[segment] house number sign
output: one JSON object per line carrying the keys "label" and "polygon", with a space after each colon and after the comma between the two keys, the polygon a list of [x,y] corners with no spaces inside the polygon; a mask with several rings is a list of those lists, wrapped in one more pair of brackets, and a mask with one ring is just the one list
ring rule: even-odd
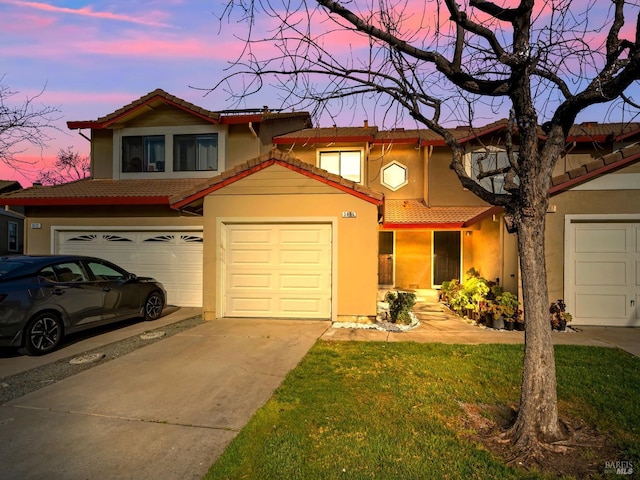
{"label": "house number sign", "polygon": [[356,212],[354,211],[343,211],[342,214],[342,218],[356,218],[357,216]]}

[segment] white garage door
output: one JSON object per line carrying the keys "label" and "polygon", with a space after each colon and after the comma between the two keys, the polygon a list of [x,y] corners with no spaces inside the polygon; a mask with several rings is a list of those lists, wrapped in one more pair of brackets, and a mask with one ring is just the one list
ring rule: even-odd
{"label": "white garage door", "polygon": [[84,231],[59,231],[57,237],[57,253],[68,254],[91,255],[111,261],[139,276],[152,277],[162,282],[167,292],[167,303],[171,305],[184,306],[202,306],[203,238],[202,231],[110,231],[98,232],[94,230],[90,232]]}
{"label": "white garage door", "polygon": [[574,315],[573,323],[585,325],[631,326],[640,326],[640,311],[637,306],[640,299],[640,223],[571,222],[567,233],[568,249],[567,294],[567,310]]}
{"label": "white garage door", "polygon": [[243,224],[239,225],[226,225],[222,233],[224,289],[225,293],[223,302],[224,316],[231,317],[301,318],[331,319],[332,257],[332,230],[330,224]]}

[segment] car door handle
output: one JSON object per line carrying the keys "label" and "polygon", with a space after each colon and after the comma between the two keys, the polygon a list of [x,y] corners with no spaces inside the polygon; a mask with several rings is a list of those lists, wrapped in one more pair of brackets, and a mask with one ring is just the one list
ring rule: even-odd
{"label": "car door handle", "polygon": [[59,288],[55,288],[52,293],[55,295],[62,295],[64,293],[64,289]]}
{"label": "car door handle", "polygon": [[102,289],[104,292],[108,292],[111,291],[111,288],[109,287],[105,287]]}

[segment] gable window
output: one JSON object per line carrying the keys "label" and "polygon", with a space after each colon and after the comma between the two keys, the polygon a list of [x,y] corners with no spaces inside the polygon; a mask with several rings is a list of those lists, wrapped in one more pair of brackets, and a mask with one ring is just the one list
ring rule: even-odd
{"label": "gable window", "polygon": [[331,150],[327,151],[319,151],[318,167],[331,173],[339,175],[347,179],[357,183],[362,183],[362,150],[354,150],[340,151]]}
{"label": "gable window", "polygon": [[173,157],[173,171],[214,171],[218,170],[218,135],[214,133],[212,134],[186,135],[175,135],[173,139],[174,150]]}
{"label": "gable window", "polygon": [[[487,190],[494,193],[501,194],[509,193],[504,189],[505,177],[511,167],[506,150],[490,149],[484,149],[472,152],[468,157],[467,170],[471,178],[477,182]],[[518,152],[514,152],[515,157],[517,158]],[[516,177],[515,182],[519,181]]]}
{"label": "gable window", "polygon": [[14,252],[18,251],[18,223],[9,221],[8,224],[8,247],[7,247],[10,252]]}
{"label": "gable window", "polygon": [[151,135],[149,136],[124,136],[122,139],[122,172],[165,172],[165,138],[161,135]]}

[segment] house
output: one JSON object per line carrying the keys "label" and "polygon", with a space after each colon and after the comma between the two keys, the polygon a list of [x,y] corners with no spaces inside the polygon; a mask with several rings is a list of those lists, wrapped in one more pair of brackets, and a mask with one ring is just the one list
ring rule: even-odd
{"label": "house", "polygon": [[[506,232],[500,208],[491,207],[463,188],[454,172],[450,169],[451,153],[441,138],[429,130],[402,130],[379,131],[365,123],[362,127],[311,128],[282,135],[274,139],[274,144],[291,155],[341,175],[384,194],[383,210],[378,237],[379,285],[401,288],[438,288],[444,280],[464,279],[464,273],[474,266],[485,277],[516,293],[520,286],[516,237]],[[640,325],[640,227],[640,147],[636,143],[640,137],[640,123],[600,124],[589,122],[572,127],[565,152],[554,170],[551,205],[547,220],[546,242],[549,294],[551,299],[564,298],[575,324],[610,325]],[[506,165],[505,147],[501,144],[508,121],[502,120],[477,128],[461,127],[450,130],[467,149],[465,161],[470,176],[480,179],[487,188],[502,192],[504,176],[481,177],[482,172]]]}
{"label": "house", "polygon": [[[20,207],[14,211],[5,208],[0,211],[0,255],[14,255],[23,252],[23,229],[24,219]],[[22,187],[18,181],[6,181],[0,180],[0,195],[6,193],[13,192],[21,189]]]}
{"label": "house", "polygon": [[[167,286],[169,304],[202,306],[206,320],[221,317],[315,318],[337,321],[370,319],[376,315],[376,298],[379,287],[436,288],[445,280],[462,277],[472,266],[513,293],[519,289],[517,239],[505,230],[501,209],[488,205],[463,188],[450,167],[451,154],[444,142],[430,130],[379,130],[366,124],[358,127],[311,128],[307,112],[240,111],[214,112],[189,104],[159,89],[110,114],[92,121],[68,122],[69,128],[91,130],[92,178],[53,187],[34,187],[3,196],[6,204],[25,207],[27,253],[87,253],[110,259],[139,274],[155,276]],[[565,298],[576,324],[636,325],[640,322],[637,305],[640,269],[640,147],[635,144],[640,134],[640,124],[585,124],[575,126],[555,172],[546,236],[550,298]],[[490,188],[502,189],[501,176],[483,177],[482,173],[499,167],[507,160],[499,136],[509,125],[503,120],[479,127],[450,129],[467,148],[467,168]]]}

